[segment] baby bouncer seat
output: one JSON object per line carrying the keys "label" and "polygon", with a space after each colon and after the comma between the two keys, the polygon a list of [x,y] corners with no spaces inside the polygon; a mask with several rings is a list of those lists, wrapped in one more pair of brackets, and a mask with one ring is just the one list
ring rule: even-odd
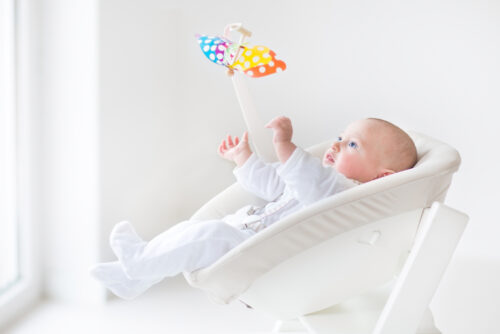
{"label": "baby bouncer seat", "polygon": [[[409,132],[417,147],[418,161],[414,168],[365,183],[320,201],[275,223],[233,249],[211,266],[185,275],[189,284],[205,291],[215,302],[226,303],[239,300],[251,308],[267,314],[277,320],[274,332],[300,331],[311,333],[362,334],[438,334],[429,305],[466,225],[468,217],[443,203],[453,175],[459,169],[460,157],[456,150],[444,143],[419,133]],[[248,193],[235,183],[212,199],[194,214],[193,219],[209,219],[222,217],[247,204],[263,205],[264,201]],[[236,75],[232,77],[251,137],[259,137],[263,124],[259,120],[240,77]],[[309,149],[310,153],[319,157],[332,141],[326,141]],[[253,143],[255,150],[264,156],[269,149],[261,138]]]}

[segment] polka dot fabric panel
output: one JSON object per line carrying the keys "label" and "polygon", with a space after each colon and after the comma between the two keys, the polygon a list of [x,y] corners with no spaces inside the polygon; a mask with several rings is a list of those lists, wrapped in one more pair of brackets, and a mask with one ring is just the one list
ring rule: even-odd
{"label": "polka dot fabric panel", "polygon": [[[285,70],[286,66],[284,61],[276,59],[276,55],[274,51],[270,50],[268,47],[259,45],[251,47],[246,45],[240,45],[229,40],[223,37],[217,36],[197,35],[198,42],[203,53],[209,60],[217,64],[240,71],[251,77],[261,77]],[[235,61],[236,56],[239,58]]]}

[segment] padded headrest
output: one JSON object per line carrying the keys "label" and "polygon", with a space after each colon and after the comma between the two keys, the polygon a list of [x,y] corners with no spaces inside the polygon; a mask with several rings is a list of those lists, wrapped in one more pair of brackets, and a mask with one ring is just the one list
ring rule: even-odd
{"label": "padded headrest", "polygon": [[[434,178],[435,185],[434,190],[428,193],[428,200],[429,205],[433,201],[443,201],[447,190],[451,182],[451,177],[459,168],[461,161],[459,153],[452,147],[431,137],[412,131],[407,131],[417,147],[418,160],[415,166],[411,169],[396,173],[392,175],[368,182],[362,188],[370,193],[380,191],[391,188],[425,179],[430,177]],[[329,140],[309,148],[308,151],[315,156],[320,157],[333,140]],[[373,188],[372,191],[365,188]]]}
{"label": "padded headrest", "polygon": [[456,172],[460,166],[461,160],[459,153],[452,147],[442,142],[425,135],[416,132],[408,131],[408,133],[414,142],[417,148],[418,157],[418,161],[415,167],[430,169],[437,172]]}

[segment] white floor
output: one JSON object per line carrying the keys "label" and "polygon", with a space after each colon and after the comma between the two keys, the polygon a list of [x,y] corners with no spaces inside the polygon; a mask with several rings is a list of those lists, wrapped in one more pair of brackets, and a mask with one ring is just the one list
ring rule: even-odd
{"label": "white floor", "polygon": [[123,301],[115,298],[105,305],[95,306],[70,305],[56,302],[45,302],[38,306],[18,323],[6,329],[5,334],[49,334],[111,333],[130,334],[134,333],[191,334],[210,333],[225,334],[270,332],[275,322],[238,302],[227,305],[219,305],[211,302],[202,291],[190,288],[180,277],[172,280],[164,281],[151,289],[144,295],[132,301]]}
{"label": "white floor", "polygon": [[[8,334],[111,333],[130,334],[134,333],[203,334],[243,334],[270,333],[274,325],[274,321],[238,302],[227,305],[214,304],[200,291],[189,287],[181,276],[172,280],[166,280],[150,290],[144,295],[133,301],[125,301],[114,299],[105,305],[95,306],[71,305],[54,302],[44,302],[2,333]],[[500,334],[500,266],[498,260],[476,259],[463,259],[452,262],[445,275],[431,305],[438,326],[444,334]]]}

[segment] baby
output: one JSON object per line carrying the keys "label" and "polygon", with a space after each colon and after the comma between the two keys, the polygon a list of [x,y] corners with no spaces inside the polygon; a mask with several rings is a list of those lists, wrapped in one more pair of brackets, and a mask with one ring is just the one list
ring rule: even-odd
{"label": "baby", "polygon": [[219,147],[218,152],[221,157],[233,161],[237,166],[234,173],[240,185],[248,191],[268,201],[264,207],[246,206],[223,218],[203,221],[190,220],[179,223],[147,242],[141,239],[128,222],[117,223],[110,234],[110,244],[119,261],[98,264],[91,269],[91,274],[116,295],[125,299],[132,299],[163,279],[184,272],[189,272],[209,266],[237,245],[273,223],[317,201],[360,184],[413,167],[417,159],[416,149],[412,140],[403,130],[384,120],[370,118],[353,122],[326,151],[321,161],[292,143],[292,123],[287,117],[277,117],[265,126],[273,130],[273,144],[279,160],[277,164],[266,164],[253,154],[248,143],[248,133],[244,133],[241,139],[228,136]]}

